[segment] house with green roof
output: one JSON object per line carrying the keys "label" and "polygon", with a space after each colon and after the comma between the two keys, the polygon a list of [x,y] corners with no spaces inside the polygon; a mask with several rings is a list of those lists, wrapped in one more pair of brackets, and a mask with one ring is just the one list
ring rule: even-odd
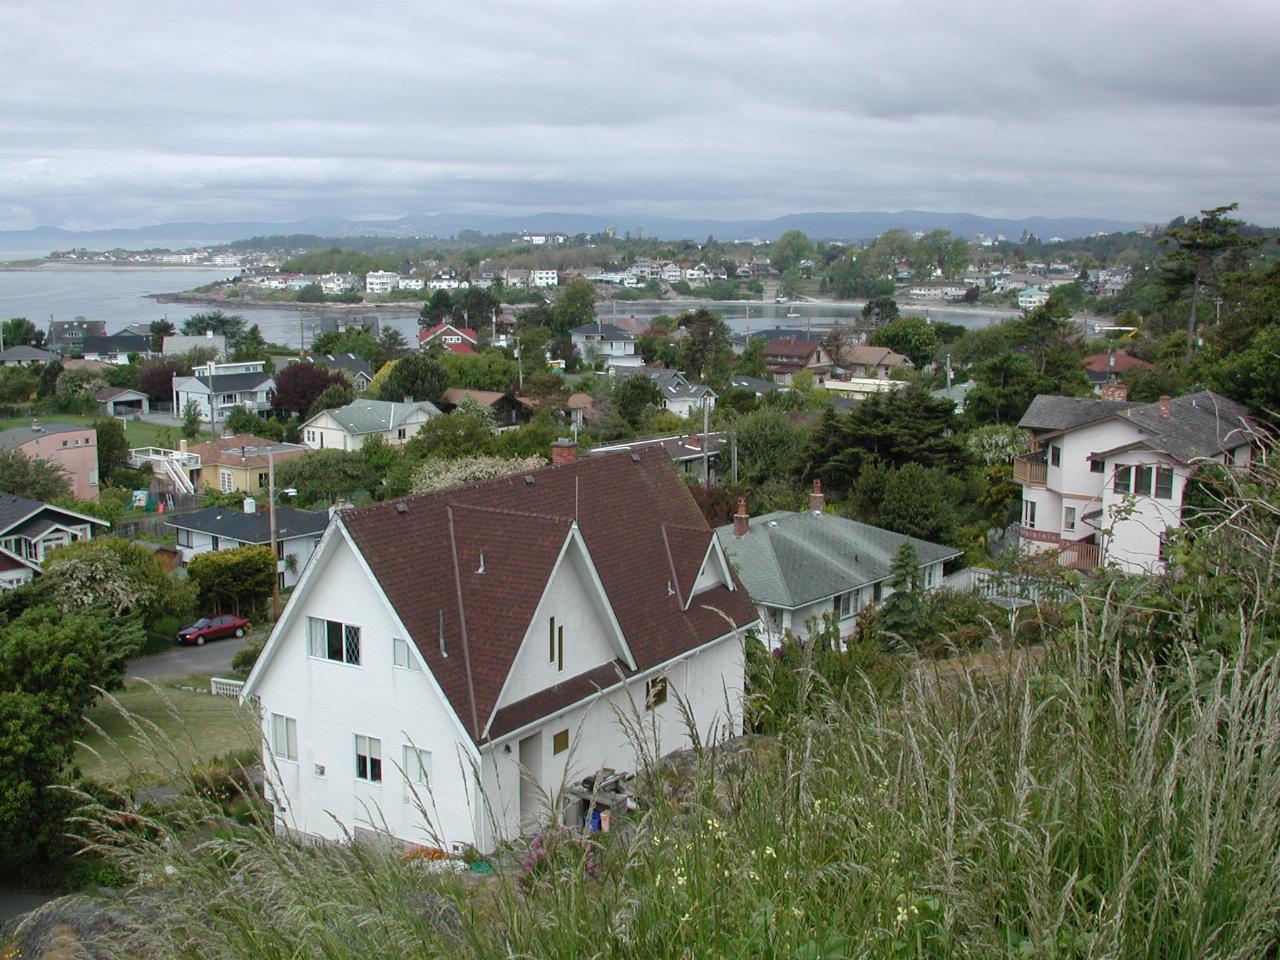
{"label": "house with green roof", "polygon": [[441,415],[441,411],[432,403],[425,401],[397,402],[360,399],[342,407],[324,410],[303,423],[301,430],[304,443],[314,449],[360,450],[369,436],[380,435],[399,450],[430,420]]}
{"label": "house with green roof", "polygon": [[734,522],[718,528],[716,537],[759,612],[764,635],[771,647],[777,647],[788,633],[803,637],[810,617],[820,623],[824,614],[833,613],[838,617],[842,637],[853,632],[858,614],[868,605],[880,603],[893,592],[890,582],[893,560],[904,543],[911,543],[920,561],[921,582],[926,590],[937,589],[942,583],[944,563],[961,556],[962,551],[824,512],[820,482],[815,482],[808,512],[777,511],[753,518],[747,514],[744,499],[740,499]]}

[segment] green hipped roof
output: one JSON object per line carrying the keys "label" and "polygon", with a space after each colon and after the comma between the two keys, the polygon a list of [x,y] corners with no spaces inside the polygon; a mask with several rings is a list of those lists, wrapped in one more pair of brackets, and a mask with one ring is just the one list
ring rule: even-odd
{"label": "green hipped roof", "polygon": [[749,532],[742,538],[735,537],[732,524],[717,528],[716,535],[752,599],[757,603],[787,608],[799,607],[888,578],[894,557],[904,542],[911,542],[922,566],[961,555],[961,551],[826,513],[781,511],[751,518]]}
{"label": "green hipped roof", "polygon": [[420,409],[425,410],[430,418],[441,415],[439,409],[427,401],[405,403],[373,400],[357,400],[345,406],[325,411],[349,433],[355,435],[386,431],[398,428],[410,414]]}

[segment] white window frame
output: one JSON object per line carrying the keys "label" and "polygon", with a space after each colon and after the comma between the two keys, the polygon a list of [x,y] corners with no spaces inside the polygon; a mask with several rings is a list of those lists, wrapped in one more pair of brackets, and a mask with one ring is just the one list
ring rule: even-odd
{"label": "white window frame", "polygon": [[[362,661],[361,628],[357,625],[315,617],[307,617],[307,649],[309,658],[359,667]],[[342,657],[330,657],[329,652],[328,624],[336,624],[341,628],[342,638],[339,649]]]}
{"label": "white window frame", "polygon": [[1063,511],[1063,531],[1075,531],[1077,522],[1077,509],[1072,506],[1064,506]]}
{"label": "white window frame", "polygon": [[[355,779],[368,783],[381,783],[383,779],[381,744],[380,738],[364,735],[354,734]],[[361,774],[361,760],[365,761],[364,774]]]}
{"label": "white window frame", "polygon": [[1023,526],[1032,530],[1036,529],[1036,523],[1037,501],[1028,499],[1023,501]]}
{"label": "white window frame", "polygon": [[234,476],[231,470],[219,469],[219,488],[222,493],[231,493],[234,489]]}
{"label": "white window frame", "polygon": [[278,714],[271,713],[271,745],[273,757],[288,761],[297,762],[298,758],[297,735],[297,719]]}
{"label": "white window frame", "polygon": [[406,743],[402,748],[402,767],[405,780],[404,800],[409,803],[416,795],[420,796],[430,791],[432,772],[430,752]]}
{"label": "white window frame", "polygon": [[417,660],[412,654],[408,641],[401,638],[392,638],[393,667],[413,671],[420,671],[421,668]]}

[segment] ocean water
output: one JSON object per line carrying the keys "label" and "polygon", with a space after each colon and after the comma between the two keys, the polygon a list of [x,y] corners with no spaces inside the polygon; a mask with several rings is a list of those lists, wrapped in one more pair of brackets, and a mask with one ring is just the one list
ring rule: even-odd
{"label": "ocean water", "polygon": [[[78,317],[106,320],[108,333],[114,333],[128,325],[167,318],[180,329],[183,319],[212,308],[199,304],[157,303],[146,295],[187,290],[229,276],[225,268],[181,268],[60,266],[0,270],[0,319],[22,316],[46,328],[50,319],[69,320]],[[861,312],[859,304],[727,302],[711,304],[697,301],[682,304],[673,301],[656,303],[602,302],[597,315],[604,321],[631,316],[647,318],[705,305],[721,313],[732,328],[739,331],[777,326],[824,328],[836,320],[847,320]],[[292,345],[312,341],[324,308],[302,311],[237,304],[224,308],[244,315],[250,323],[258,323],[267,341]],[[974,327],[985,326],[1013,311],[903,306],[904,312],[927,313],[932,319]],[[413,343],[418,327],[417,310],[409,308],[377,311],[380,324],[397,328]]]}

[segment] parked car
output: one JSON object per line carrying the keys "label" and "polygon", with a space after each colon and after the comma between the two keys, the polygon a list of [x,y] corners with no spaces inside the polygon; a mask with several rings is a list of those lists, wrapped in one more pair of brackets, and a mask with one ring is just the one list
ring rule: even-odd
{"label": "parked car", "polygon": [[178,632],[176,639],[179,644],[187,644],[202,645],[208,640],[224,638],[230,636],[243,637],[252,625],[247,619],[232,615],[219,615],[214,617],[202,618]]}

